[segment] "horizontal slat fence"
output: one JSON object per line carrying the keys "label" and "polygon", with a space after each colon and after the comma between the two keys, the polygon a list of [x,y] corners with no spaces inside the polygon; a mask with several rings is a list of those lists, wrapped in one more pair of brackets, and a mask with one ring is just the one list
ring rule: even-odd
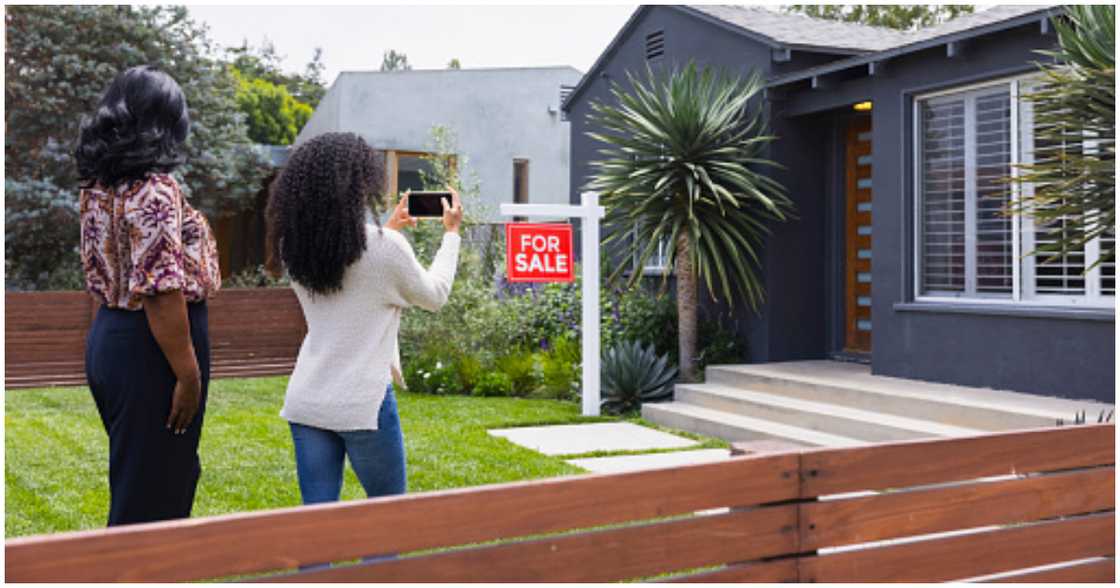
{"label": "horizontal slat fence", "polygon": [[[84,360],[85,340],[99,305],[85,292],[6,292],[5,325],[5,387],[9,389],[85,384]],[[290,374],[306,329],[302,311],[293,292],[287,288],[269,289],[230,289],[221,291],[208,302],[212,355],[212,377],[239,377]]]}
{"label": "horizontal slat fence", "polygon": [[[1114,425],[1102,424],[991,434],[969,438],[910,441],[855,448],[811,450],[735,458],[724,462],[627,473],[580,476],[9,540],[6,545],[7,581],[177,581],[236,577],[266,581],[571,582],[647,579],[696,582],[774,582],[927,581],[1037,579],[1062,583],[1114,580]],[[326,562],[337,565],[297,572],[296,567]]]}

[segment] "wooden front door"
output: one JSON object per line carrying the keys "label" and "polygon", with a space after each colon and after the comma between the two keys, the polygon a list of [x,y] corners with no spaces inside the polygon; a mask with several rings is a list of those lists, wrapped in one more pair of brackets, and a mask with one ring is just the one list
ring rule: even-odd
{"label": "wooden front door", "polygon": [[872,166],[871,117],[861,117],[852,121],[848,129],[846,141],[845,173],[846,177],[845,238],[846,245],[845,262],[845,351],[860,353],[870,352],[872,331],[871,298],[872,188],[871,184]]}

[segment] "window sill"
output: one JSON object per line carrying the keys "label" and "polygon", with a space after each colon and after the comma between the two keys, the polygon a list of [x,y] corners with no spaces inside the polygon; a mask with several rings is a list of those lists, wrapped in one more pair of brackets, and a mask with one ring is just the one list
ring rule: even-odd
{"label": "window sill", "polygon": [[1035,318],[1043,318],[1111,322],[1115,322],[1115,309],[1106,307],[1084,308],[1077,308],[1045,306],[978,304],[951,302],[917,302],[894,303],[893,310],[901,312],[919,312],[945,314],[965,314]]}
{"label": "window sill", "polygon": [[[660,278],[666,276],[673,277],[674,273],[662,269],[650,268],[644,268],[641,272],[642,277],[656,277]],[[634,274],[634,270],[627,270],[622,273],[622,276],[628,278]]]}

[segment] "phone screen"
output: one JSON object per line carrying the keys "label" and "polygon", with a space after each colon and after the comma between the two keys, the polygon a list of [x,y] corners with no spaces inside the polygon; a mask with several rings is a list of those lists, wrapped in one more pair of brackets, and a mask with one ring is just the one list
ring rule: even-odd
{"label": "phone screen", "polygon": [[450,205],[451,197],[450,192],[442,191],[422,191],[418,192],[410,192],[408,198],[408,211],[410,216],[419,217],[442,217],[443,211],[441,199],[446,198]]}

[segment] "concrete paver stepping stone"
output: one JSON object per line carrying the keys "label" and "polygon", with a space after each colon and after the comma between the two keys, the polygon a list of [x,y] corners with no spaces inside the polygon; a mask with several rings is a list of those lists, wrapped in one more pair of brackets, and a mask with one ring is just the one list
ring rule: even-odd
{"label": "concrete paver stepping stone", "polygon": [[679,451],[650,454],[586,458],[567,460],[568,463],[595,473],[617,473],[664,467],[669,467],[693,464],[708,463],[726,460],[731,457],[728,449],[705,449],[703,450]]}
{"label": "concrete paver stepping stone", "polygon": [[697,445],[696,441],[630,423],[592,423],[586,424],[523,427],[489,430],[489,434],[505,438],[515,443],[547,455],[566,455],[588,453],[596,451],[637,451],[655,449],[687,447]]}

